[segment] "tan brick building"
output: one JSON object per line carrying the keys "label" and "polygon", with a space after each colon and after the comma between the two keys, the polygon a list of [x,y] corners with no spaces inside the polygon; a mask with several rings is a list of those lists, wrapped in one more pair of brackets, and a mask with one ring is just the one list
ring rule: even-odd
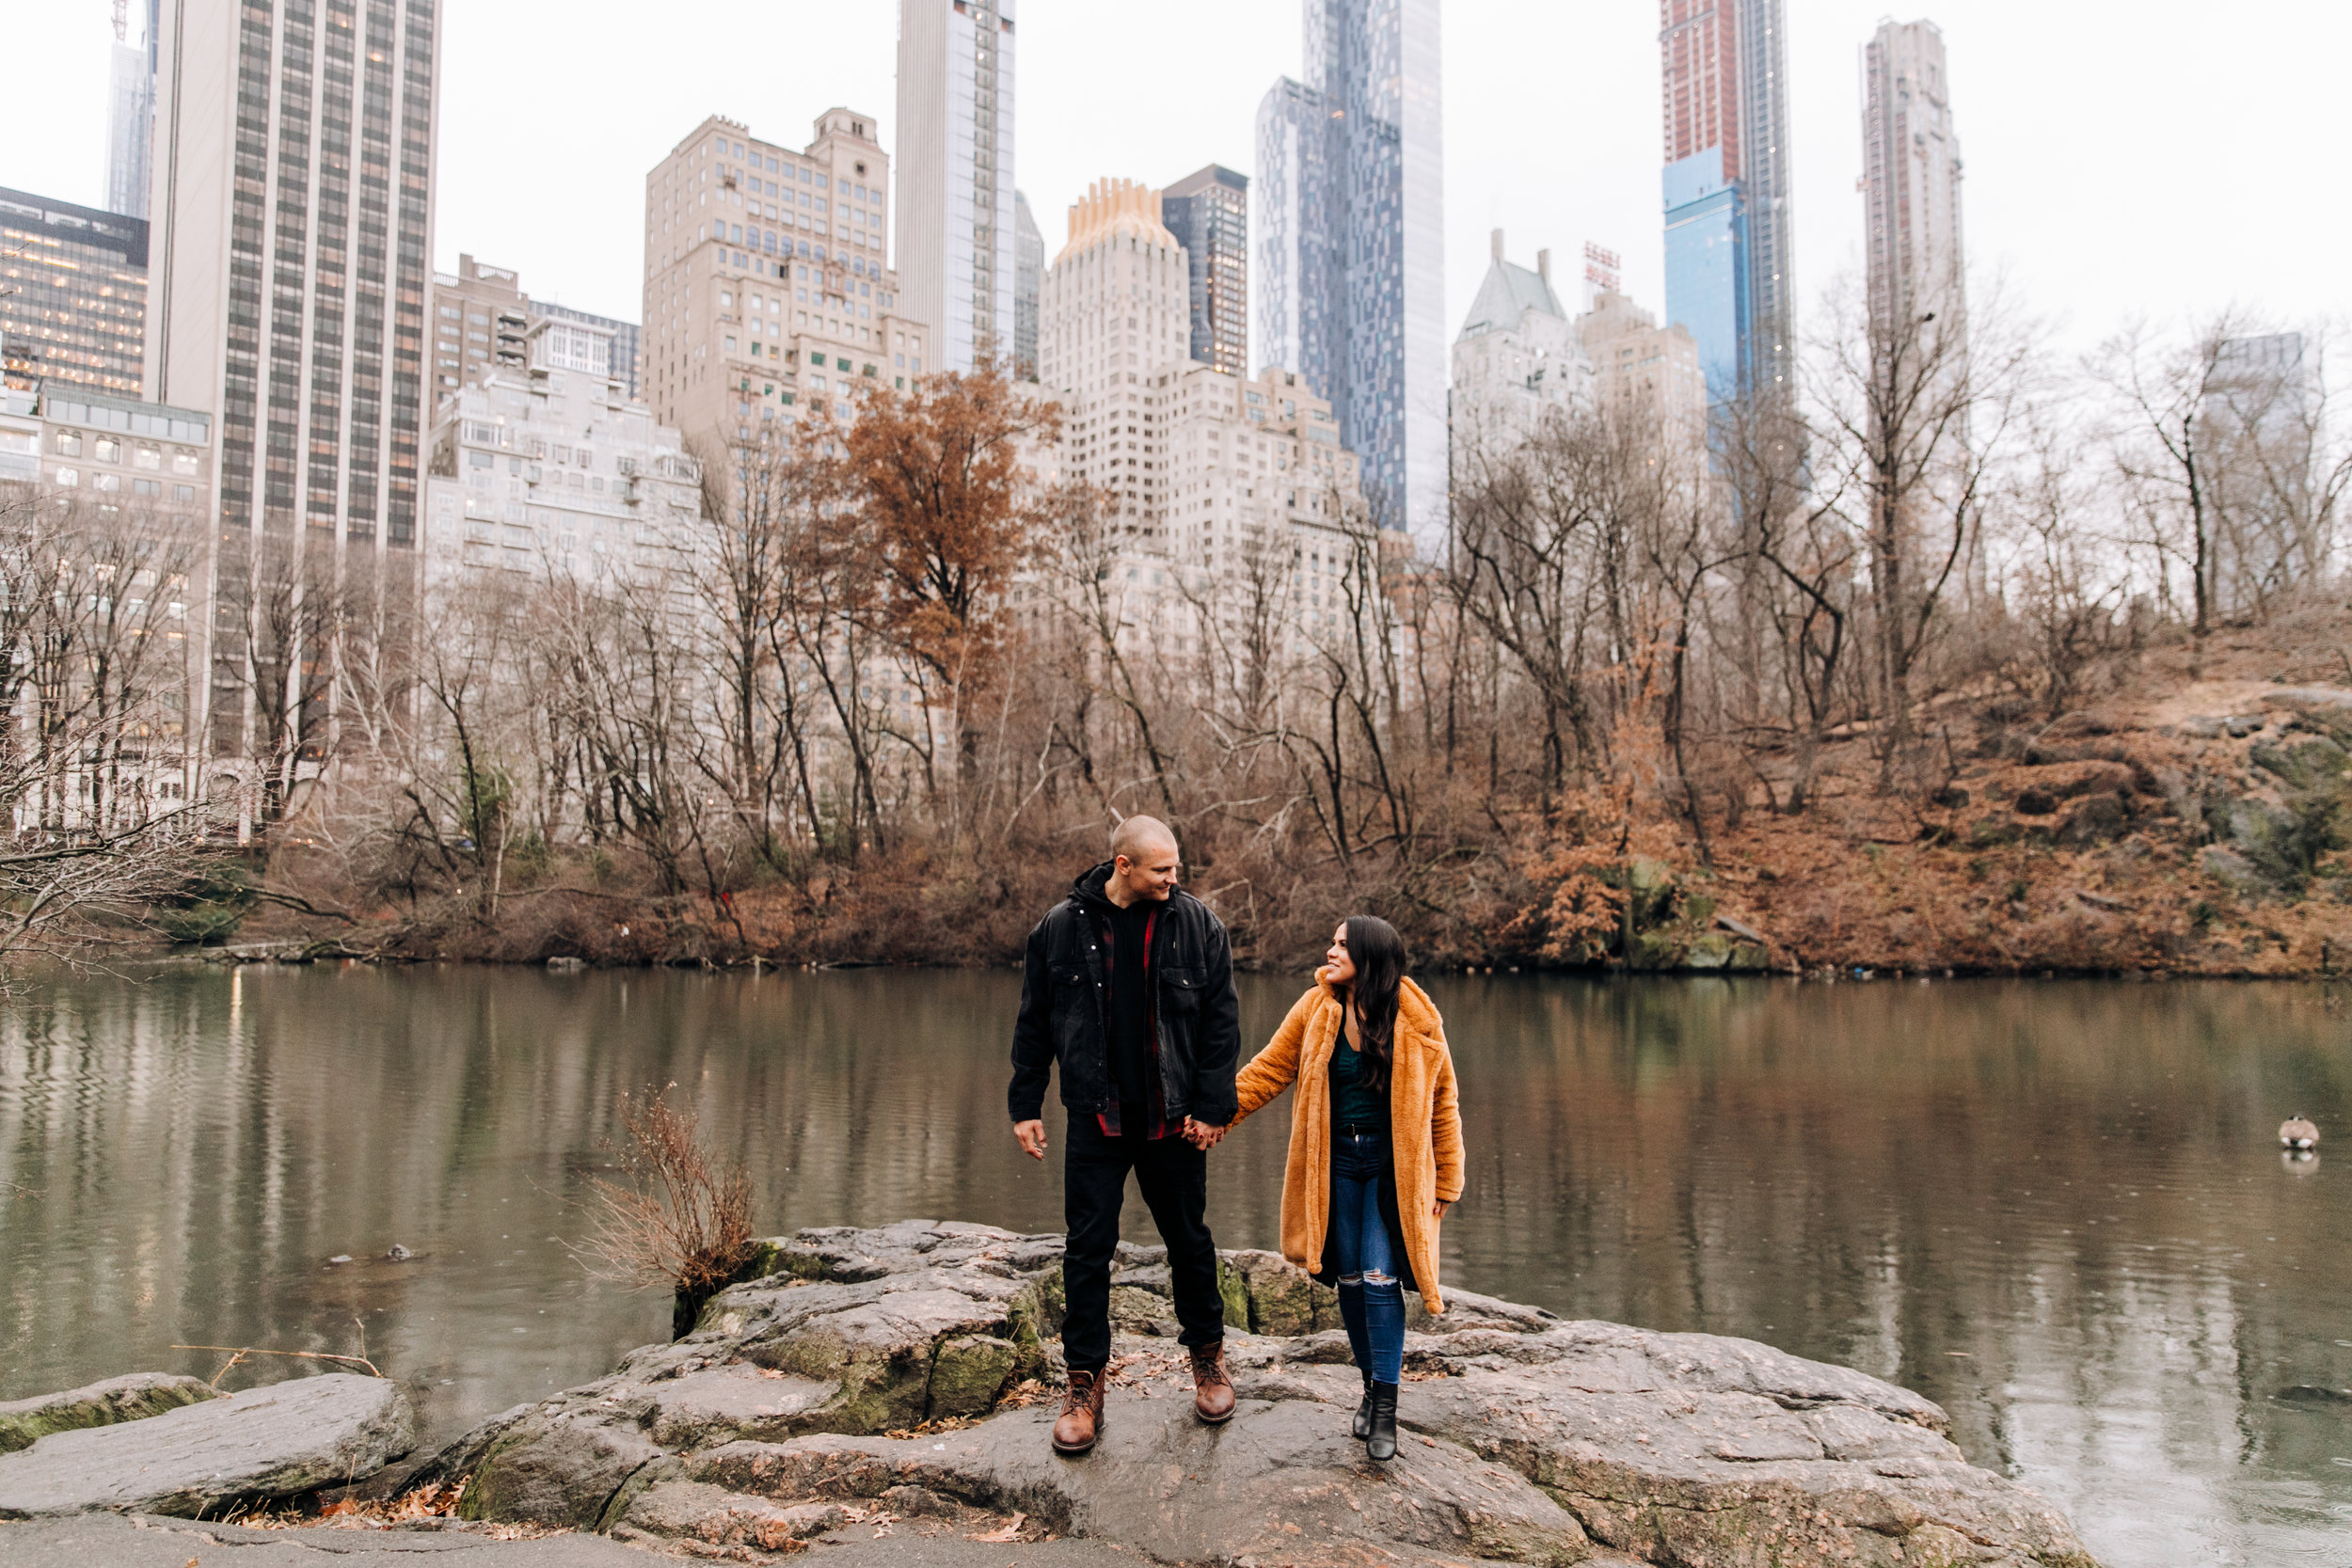
{"label": "tan brick building", "polygon": [[680,429],[690,444],[744,439],[764,422],[805,418],[815,408],[846,419],[855,388],[877,381],[902,389],[918,374],[936,370],[929,326],[901,314],[897,276],[885,265],[890,170],[872,117],[837,107],[818,118],[815,139],[802,151],[753,138],[742,124],[717,116],[706,119],[648,174],[641,391],[659,423]]}

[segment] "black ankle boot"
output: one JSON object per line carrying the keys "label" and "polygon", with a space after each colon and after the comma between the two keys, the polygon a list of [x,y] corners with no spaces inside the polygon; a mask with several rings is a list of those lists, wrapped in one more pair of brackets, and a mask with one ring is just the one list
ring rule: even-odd
{"label": "black ankle boot", "polygon": [[1396,1418],[1398,1386],[1393,1384],[1373,1383],[1370,1395],[1370,1413],[1366,1441],[1368,1456],[1375,1461],[1384,1462],[1393,1459],[1398,1448]]}
{"label": "black ankle boot", "polygon": [[1363,1378],[1363,1395],[1353,1418],[1352,1434],[1359,1441],[1367,1439],[1372,1429],[1375,1384],[1368,1372]]}

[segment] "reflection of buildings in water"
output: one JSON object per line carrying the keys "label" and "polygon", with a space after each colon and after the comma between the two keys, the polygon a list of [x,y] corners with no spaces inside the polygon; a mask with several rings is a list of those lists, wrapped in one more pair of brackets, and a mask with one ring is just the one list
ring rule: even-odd
{"label": "reflection of buildings in water", "polygon": [[[2294,1006],[2287,988],[1536,981],[1432,977],[1461,1077],[1470,1185],[1443,1228],[1445,1268],[1462,1288],[1661,1329],[1738,1333],[1895,1379],[1945,1404],[1970,1456],[2038,1485],[2073,1514],[2107,1568],[2314,1558],[2327,1506],[2352,1507],[2352,1475],[2329,1465],[2342,1416],[2272,1398],[2281,1387],[2352,1387],[2352,1346],[2333,1343],[2352,1268],[2327,1183],[2282,1180],[2258,1159],[2280,1097],[2352,1077],[2325,1009]],[[74,979],[0,1020],[0,1243],[8,1289],[0,1291],[0,1400],[145,1365],[213,1373],[167,1349],[176,1340],[348,1352],[361,1323],[377,1364],[430,1385],[432,1435],[605,1370],[618,1352],[660,1334],[667,1302],[589,1282],[564,1242],[581,1235],[587,1181],[609,1167],[619,1095],[675,1083],[723,1150],[751,1162],[762,1229],[920,1215],[1058,1229],[1059,1153],[1034,1166],[1012,1145],[1002,1099],[1016,978],[1008,973],[721,975],[317,968],[167,975],[137,987]],[[1212,1219],[1224,1246],[1275,1243],[1289,1101],[1247,1123],[1211,1157]],[[1242,982],[1245,1049],[1265,1040],[1300,988],[1294,976],[1250,975]],[[1148,1215],[1130,1204],[1128,1238],[1152,1240]],[[395,1240],[421,1256],[379,1262]]]}

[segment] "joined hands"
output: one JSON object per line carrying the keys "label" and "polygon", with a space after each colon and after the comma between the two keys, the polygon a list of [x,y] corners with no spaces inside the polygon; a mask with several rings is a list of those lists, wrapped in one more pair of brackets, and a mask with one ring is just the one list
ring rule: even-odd
{"label": "joined hands", "polygon": [[[1227,1132],[1228,1127],[1210,1124],[1187,1116],[1178,1134],[1198,1149],[1205,1152],[1216,1146]],[[1013,1132],[1025,1152],[1040,1162],[1044,1158],[1047,1147],[1045,1124],[1041,1118],[1014,1122]]]}

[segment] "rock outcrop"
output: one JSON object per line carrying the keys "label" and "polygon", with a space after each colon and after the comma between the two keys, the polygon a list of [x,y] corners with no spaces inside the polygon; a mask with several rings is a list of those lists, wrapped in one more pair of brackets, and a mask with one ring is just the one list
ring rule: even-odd
{"label": "rock outcrop", "polygon": [[1058,1354],[1060,1240],[954,1223],[907,1222],[877,1229],[814,1229],[777,1243],[775,1274],[721,1291],[680,1341],[633,1352],[613,1376],[502,1414],[437,1456],[420,1479],[467,1479],[460,1510],[475,1518],[569,1526],[748,1556],[779,1551],[848,1522],[932,1514],[1005,1539],[1045,1531],[1104,1538],[1165,1562],[1638,1562],[1691,1568],[1829,1561],[1897,1568],[2094,1568],[2067,1522],[2039,1494],[1965,1462],[1937,1405],[1887,1383],[1741,1340],[1576,1321],[1459,1291],[1441,1319],[1415,1315],[1407,1343],[1403,1452],[1388,1466],[1371,1465],[1346,1429],[1359,1388],[1328,1293],[1266,1253],[1228,1254],[1223,1279],[1238,1412],[1220,1429],[1195,1422],[1159,1250],[1123,1247],[1112,1295],[1119,1348],[1102,1445],[1081,1461],[1055,1457],[1046,1442]]}
{"label": "rock outcrop", "polygon": [[52,1433],[109,1425],[158,1416],[177,1408],[223,1397],[220,1391],[197,1378],[153,1372],[128,1374],[72,1390],[0,1403],[0,1454],[17,1451]]}
{"label": "rock outcrop", "polygon": [[414,1448],[416,1424],[405,1388],[388,1380],[338,1373],[300,1378],[194,1403],[143,1418],[51,1433],[16,1452],[0,1455],[0,1520],[108,1510],[200,1518],[234,1504],[290,1498],[368,1476]]}

